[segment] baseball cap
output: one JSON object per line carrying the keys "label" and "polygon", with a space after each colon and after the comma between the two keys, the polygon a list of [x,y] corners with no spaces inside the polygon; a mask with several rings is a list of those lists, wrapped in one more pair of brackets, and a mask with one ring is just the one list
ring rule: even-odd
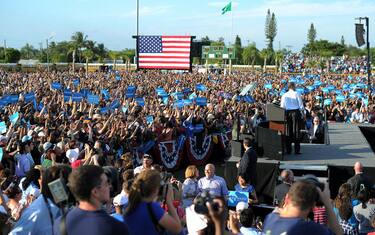
{"label": "baseball cap", "polygon": [[4,142],[2,141],[6,142],[7,141],[7,137],[3,135],[0,135],[0,142]]}
{"label": "baseball cap", "polygon": [[240,201],[236,206],[236,211],[239,212],[240,212],[248,208],[249,207],[248,203],[244,202],[245,201]]}
{"label": "baseball cap", "polygon": [[43,148],[45,152],[49,150],[49,149],[53,147],[53,144],[49,142],[47,142],[43,144]]}
{"label": "baseball cap", "polygon": [[32,140],[32,137],[28,135],[24,135],[26,136],[23,136],[21,141],[23,142],[21,143],[25,143]]}
{"label": "baseball cap", "polygon": [[147,154],[144,154],[142,158],[145,159],[143,158],[150,159],[152,160],[152,159],[151,155]]}

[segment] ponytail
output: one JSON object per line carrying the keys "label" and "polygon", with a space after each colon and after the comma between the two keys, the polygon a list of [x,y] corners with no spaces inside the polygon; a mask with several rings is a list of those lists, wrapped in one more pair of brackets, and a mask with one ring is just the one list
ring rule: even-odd
{"label": "ponytail", "polygon": [[138,206],[142,201],[142,199],[149,197],[153,194],[159,189],[161,180],[161,177],[159,172],[155,170],[144,170],[137,176],[132,185],[130,189],[129,196],[129,204],[126,210],[125,214],[129,214],[133,212]]}

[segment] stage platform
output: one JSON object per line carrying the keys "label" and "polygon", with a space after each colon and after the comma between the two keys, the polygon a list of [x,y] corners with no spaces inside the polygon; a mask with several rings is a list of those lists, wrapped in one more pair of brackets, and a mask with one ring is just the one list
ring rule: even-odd
{"label": "stage platform", "polygon": [[[375,155],[356,124],[336,123],[329,123],[328,132],[329,130],[329,145],[305,144],[301,144],[301,155],[294,155],[293,153],[289,155],[284,155],[284,160],[279,162],[286,164],[322,165],[349,166],[353,166],[356,161],[360,161],[365,167],[375,167]],[[278,161],[259,157],[258,162],[273,163],[277,163]],[[366,125],[365,123],[360,125]]]}

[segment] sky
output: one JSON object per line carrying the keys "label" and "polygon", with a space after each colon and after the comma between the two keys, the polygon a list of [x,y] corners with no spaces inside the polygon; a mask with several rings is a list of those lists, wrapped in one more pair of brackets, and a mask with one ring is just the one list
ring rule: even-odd
{"label": "sky", "polygon": [[[243,46],[255,41],[257,48],[264,48],[266,44],[264,28],[267,9],[275,13],[278,29],[274,44],[274,49],[289,48],[294,51],[298,51],[306,44],[308,27],[313,23],[317,31],[317,39],[324,39],[339,42],[343,34],[346,43],[356,45],[354,29],[355,17],[370,16],[370,43],[373,47],[375,43],[375,0],[240,0],[232,1],[232,11],[221,16],[221,9],[230,1],[192,0],[139,0],[140,13],[139,18],[139,31],[141,35],[192,35],[199,39],[207,35],[211,39],[216,40],[220,37],[224,37],[226,43],[233,42],[236,34],[241,37]],[[119,50],[135,47],[135,40],[131,37],[136,34],[136,0],[0,0],[0,46],[5,39],[8,47],[20,48],[28,43],[39,49],[41,41],[44,48],[46,39],[52,37],[51,41],[58,41],[69,40],[74,32],[81,31],[85,33],[89,39],[104,44],[109,50]]]}

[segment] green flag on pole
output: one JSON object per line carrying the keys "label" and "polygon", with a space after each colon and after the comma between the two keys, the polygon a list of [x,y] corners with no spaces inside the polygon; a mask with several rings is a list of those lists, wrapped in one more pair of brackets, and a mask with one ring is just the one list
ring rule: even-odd
{"label": "green flag on pole", "polygon": [[231,3],[233,2],[229,2],[223,9],[222,7],[222,15],[226,13],[227,12],[232,10],[232,6]]}

